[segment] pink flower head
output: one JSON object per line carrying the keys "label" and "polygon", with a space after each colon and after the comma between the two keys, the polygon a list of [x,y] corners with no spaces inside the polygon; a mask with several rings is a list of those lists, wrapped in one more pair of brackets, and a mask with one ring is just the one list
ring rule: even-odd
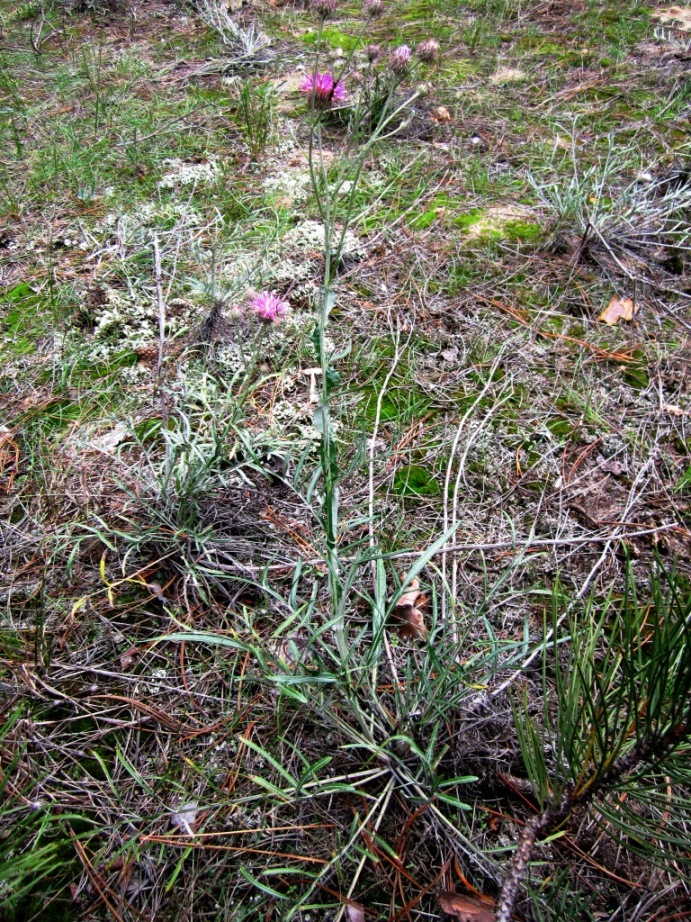
{"label": "pink flower head", "polygon": [[311,97],[314,107],[318,109],[329,109],[333,102],[339,103],[344,102],[347,98],[345,87],[342,81],[335,82],[333,76],[327,73],[317,73],[306,76],[299,88],[302,93]]}
{"label": "pink flower head", "polygon": [[393,72],[399,76],[403,76],[408,72],[411,58],[411,49],[406,45],[402,45],[395,49],[390,58],[390,67]]}
{"label": "pink flower head", "polygon": [[255,296],[251,302],[250,306],[252,311],[262,320],[269,323],[274,323],[289,312],[290,308],[289,304],[281,299],[273,293],[262,291]]}

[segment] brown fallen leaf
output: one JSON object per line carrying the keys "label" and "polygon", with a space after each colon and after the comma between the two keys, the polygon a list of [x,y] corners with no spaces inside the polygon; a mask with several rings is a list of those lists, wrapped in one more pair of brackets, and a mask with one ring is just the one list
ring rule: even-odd
{"label": "brown fallen leaf", "polygon": [[402,593],[396,607],[406,607],[415,605],[420,595],[420,582],[416,579],[412,579],[408,589]]}
{"label": "brown fallen leaf", "polygon": [[392,613],[392,620],[397,626],[401,637],[417,637],[424,638],[428,635],[424,620],[424,614],[420,609],[426,602],[420,591],[418,579],[413,579],[410,583],[408,588],[401,596]]}
{"label": "brown fallen leaf", "polygon": [[631,298],[622,298],[624,299],[613,298],[597,319],[609,325],[616,325],[620,320],[631,321],[637,312],[638,307]]}
{"label": "brown fallen leaf", "polygon": [[441,910],[452,917],[457,922],[494,922],[495,918],[494,912],[476,898],[448,891],[440,893],[439,899]]}
{"label": "brown fallen leaf", "polygon": [[673,416],[682,416],[687,415],[688,411],[683,409],[676,405],[666,403],[661,406],[661,411],[669,414]]}
{"label": "brown fallen leaf", "polygon": [[613,459],[605,460],[602,456],[598,456],[596,460],[597,460],[599,468],[604,472],[613,474],[615,476],[621,476],[626,470],[625,466],[620,462]]}
{"label": "brown fallen leaf", "polygon": [[446,123],[451,121],[451,115],[448,109],[444,106],[440,105],[433,110],[432,119],[440,123]]}

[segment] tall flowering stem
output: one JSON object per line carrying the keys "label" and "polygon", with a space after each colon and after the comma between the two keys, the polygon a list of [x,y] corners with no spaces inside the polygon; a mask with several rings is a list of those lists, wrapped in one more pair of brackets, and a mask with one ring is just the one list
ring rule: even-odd
{"label": "tall flowering stem", "polygon": [[[366,12],[367,19],[351,52],[337,73],[325,74],[320,72],[319,63],[324,17],[320,14],[315,61],[311,76],[306,78],[301,88],[308,98],[310,117],[308,156],[311,181],[324,229],[324,268],[318,303],[318,318],[314,336],[317,359],[321,369],[321,390],[314,421],[320,433],[320,462],[323,491],[322,513],[335,637],[341,661],[347,675],[349,656],[345,623],[346,587],[339,558],[339,483],[341,478],[331,412],[331,394],[336,376],[326,344],[326,333],[330,314],[335,302],[333,287],[334,276],[342,253],[347,231],[356,213],[356,194],[363,167],[374,146],[380,141],[395,134],[402,126],[396,122],[420,94],[413,93],[401,102],[396,104],[394,93],[409,72],[410,49],[398,50],[395,60],[402,66],[391,69],[382,104],[374,113],[371,102],[354,99],[348,140],[341,160],[338,178],[330,188],[324,154],[324,137],[325,121],[333,104],[345,101],[345,80],[355,51],[364,35],[371,15]],[[337,231],[335,200],[344,186],[348,190],[342,227]]]}

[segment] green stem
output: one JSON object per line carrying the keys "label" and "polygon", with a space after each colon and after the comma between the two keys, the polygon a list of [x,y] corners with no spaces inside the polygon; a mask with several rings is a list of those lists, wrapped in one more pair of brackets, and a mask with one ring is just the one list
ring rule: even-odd
{"label": "green stem", "polygon": [[[309,153],[308,157],[310,176],[324,230],[324,273],[318,308],[318,357],[321,373],[320,403],[317,410],[321,431],[320,456],[324,494],[323,513],[331,606],[335,619],[334,633],[341,662],[347,673],[349,653],[345,625],[344,589],[338,551],[339,523],[339,479],[338,462],[330,410],[330,359],[326,346],[326,330],[333,301],[332,278],[335,264],[341,256],[347,230],[354,212],[355,192],[367,157],[374,144],[381,138],[393,119],[417,97],[417,93],[389,112],[394,91],[398,83],[394,80],[391,85],[378,123],[368,139],[355,156],[351,167],[337,185],[334,194],[337,195],[346,176],[352,176],[352,186],[348,200],[343,227],[338,234],[335,227],[335,212],[323,150],[323,113],[316,111],[314,92],[310,104],[312,117],[309,135]],[[317,50],[313,74],[315,81],[318,70],[323,23],[320,19],[317,40]],[[343,75],[354,53],[353,48],[335,81]],[[354,134],[359,135],[357,125]]]}

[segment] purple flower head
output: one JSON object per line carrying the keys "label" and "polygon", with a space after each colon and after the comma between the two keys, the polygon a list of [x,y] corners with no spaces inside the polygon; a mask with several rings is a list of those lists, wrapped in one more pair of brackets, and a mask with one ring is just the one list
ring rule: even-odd
{"label": "purple flower head", "polygon": [[381,49],[379,45],[375,43],[367,46],[364,50],[364,52],[369,62],[372,63],[380,57],[381,53]]}
{"label": "purple flower head", "polygon": [[275,323],[289,312],[290,306],[286,301],[282,301],[278,296],[273,293],[262,291],[253,298],[250,305],[251,310],[262,320],[268,323]]}
{"label": "purple flower head", "polygon": [[411,49],[406,45],[402,45],[395,49],[390,58],[390,68],[397,76],[405,76],[409,70],[411,57]]}
{"label": "purple flower head", "polygon": [[339,103],[344,102],[348,97],[342,81],[335,82],[333,76],[327,72],[307,75],[300,86],[301,92],[310,97],[316,109],[329,109],[334,102]]}
{"label": "purple flower head", "polygon": [[426,63],[433,63],[439,58],[440,47],[437,41],[433,39],[429,39],[418,44],[415,50],[417,55],[420,60]]}
{"label": "purple flower head", "polygon": [[383,0],[366,0],[363,6],[363,11],[368,18],[376,18],[380,16],[384,13],[384,5]]}
{"label": "purple flower head", "polygon": [[323,19],[328,18],[334,14],[337,8],[338,4],[337,0],[311,0],[310,7]]}

